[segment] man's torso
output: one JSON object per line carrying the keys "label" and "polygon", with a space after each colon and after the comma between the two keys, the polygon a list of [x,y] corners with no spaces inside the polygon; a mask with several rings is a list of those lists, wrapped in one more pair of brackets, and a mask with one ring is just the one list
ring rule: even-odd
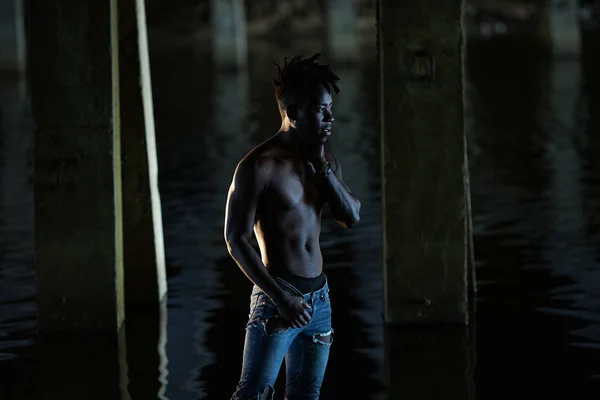
{"label": "man's torso", "polygon": [[261,252],[262,260],[272,274],[277,274],[277,270],[284,269],[293,274],[304,277],[318,276],[322,271],[322,256],[319,243],[321,212],[324,202],[314,183],[314,172],[307,162],[300,155],[274,138],[256,148],[253,155],[257,160],[260,169],[267,168],[271,178],[267,186],[259,196],[254,229]]}

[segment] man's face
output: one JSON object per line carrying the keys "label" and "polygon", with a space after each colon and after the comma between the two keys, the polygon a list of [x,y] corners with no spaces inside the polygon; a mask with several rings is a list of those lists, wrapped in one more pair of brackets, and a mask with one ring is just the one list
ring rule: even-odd
{"label": "man's face", "polygon": [[297,110],[296,127],[297,133],[301,136],[304,141],[311,143],[325,143],[330,136],[333,119],[332,112],[332,100],[331,96],[324,86],[320,86],[310,91],[306,97],[298,105]]}

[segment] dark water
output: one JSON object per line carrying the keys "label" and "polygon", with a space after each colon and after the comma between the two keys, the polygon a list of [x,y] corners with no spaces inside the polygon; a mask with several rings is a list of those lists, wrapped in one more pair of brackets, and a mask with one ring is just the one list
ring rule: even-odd
{"label": "dark water", "polygon": [[[575,400],[597,398],[599,392],[589,392],[600,379],[600,217],[600,77],[595,72],[600,64],[590,50],[582,63],[544,63],[523,43],[471,44],[467,59],[466,104],[478,286],[476,334],[467,341],[443,330],[405,331],[402,356],[394,360],[406,374],[390,378],[406,399],[480,399],[540,397]],[[98,344],[52,345],[50,351],[35,339],[35,291],[32,256],[31,130],[25,100],[15,82],[1,82],[0,235],[0,399],[51,398],[59,385],[75,386],[72,398],[92,398],[90,388],[98,384],[113,388],[128,385],[130,397],[116,395],[110,398],[226,399],[238,381],[250,285],[227,254],[222,237],[225,196],[237,161],[253,146],[275,132],[279,125],[271,86],[272,62],[293,50],[307,53],[324,45],[313,41],[283,45],[253,43],[247,74],[214,74],[204,44],[162,47],[151,52],[169,290],[166,318],[160,324],[133,323],[127,326],[129,376],[125,384],[117,362],[105,364],[90,355],[79,369],[79,353]],[[322,399],[385,399],[382,303],[378,99],[376,52],[373,36],[362,43],[364,60],[358,67],[337,70],[342,82],[342,93],[336,101],[336,135],[330,145],[344,165],[344,178],[363,203],[361,223],[353,230],[339,229],[325,213],[322,245],[334,310],[335,340]],[[459,358],[476,353],[476,365]]]}
{"label": "dark water", "polygon": [[[600,163],[599,111],[600,95],[596,38],[586,38],[583,63],[565,60],[553,63],[539,59],[526,43],[499,41],[494,48],[471,44],[468,57],[467,118],[469,135],[475,246],[479,292],[478,301],[477,369],[478,399],[500,394],[514,394],[518,385],[530,392],[561,398],[597,398],[600,379]],[[594,389],[596,394],[583,394],[585,389]]]}
{"label": "dark water", "polygon": [[[170,85],[157,85],[155,90],[158,137],[161,154],[161,187],[165,225],[165,240],[170,272],[169,320],[167,354],[177,354],[175,361],[169,357],[169,384],[166,394],[170,399],[223,398],[230,396],[239,376],[250,285],[226,252],[222,237],[225,198],[235,166],[250,148],[275,133],[280,126],[272,88],[273,67],[270,61],[281,59],[286,49],[252,49],[248,74],[216,74],[210,79],[205,78],[204,53],[195,54],[185,47],[164,57],[155,56],[153,77]],[[365,109],[365,103],[377,104],[377,91],[372,88],[372,77],[376,75],[375,50],[371,43],[366,63],[357,68],[337,71],[345,83],[344,95],[336,99],[336,125],[341,135],[330,144],[344,161],[344,173],[350,186],[363,201],[362,221],[358,229],[344,230],[336,226],[328,216],[323,226],[322,247],[336,307],[335,324],[336,349],[332,349],[331,369],[323,390],[329,398],[347,398],[357,391],[339,383],[348,380],[362,381],[365,396],[383,385],[383,356],[380,197],[378,159],[378,121],[376,108]],[[353,363],[357,368],[347,369]]]}

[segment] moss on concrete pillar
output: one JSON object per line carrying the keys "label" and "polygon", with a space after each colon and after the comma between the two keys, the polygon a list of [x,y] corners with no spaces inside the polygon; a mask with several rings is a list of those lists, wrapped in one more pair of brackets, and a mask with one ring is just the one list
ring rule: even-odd
{"label": "moss on concrete pillar", "polygon": [[[134,0],[125,2],[80,0],[61,0],[56,2],[34,1],[30,4],[29,58],[31,83],[32,109],[35,127],[35,228],[39,325],[41,331],[84,329],[97,330],[115,330],[124,321],[125,279],[133,284],[127,286],[130,296],[151,303],[158,303],[157,282],[148,291],[146,281],[157,280],[157,272],[151,209],[149,195],[149,177],[137,51],[137,44],[136,18]],[[128,267],[124,271],[124,258]]]}
{"label": "moss on concrete pillar", "polygon": [[388,323],[468,322],[468,264],[469,230],[465,133],[463,123],[463,77],[462,0],[433,0],[411,1],[381,0],[379,12],[379,43],[382,80],[382,153],[384,269],[386,308],[385,316]]}

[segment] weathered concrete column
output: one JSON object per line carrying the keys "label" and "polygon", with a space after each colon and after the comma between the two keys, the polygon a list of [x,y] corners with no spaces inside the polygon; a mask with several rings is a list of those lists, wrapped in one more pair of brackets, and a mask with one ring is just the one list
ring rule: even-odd
{"label": "weathered concrete column", "polygon": [[0,0],[0,79],[4,76],[24,77],[25,71],[25,45],[23,0]]}
{"label": "weathered concrete column", "polygon": [[211,14],[214,62],[218,68],[233,69],[247,66],[247,39],[245,9],[244,0],[211,0]]}
{"label": "weathered concrete column", "polygon": [[[585,282],[592,282],[595,271],[573,267],[579,260],[584,259],[589,248],[586,242],[589,220],[585,212],[585,162],[582,158],[582,150],[587,144],[579,129],[582,100],[581,88],[583,79],[581,63],[577,60],[561,60],[552,63],[548,86],[552,89],[546,96],[552,108],[553,119],[540,121],[545,125],[544,131],[548,133],[548,139],[545,143],[545,151],[549,169],[549,184],[546,190],[547,197],[551,205],[551,228],[547,234],[547,244],[544,248],[544,255],[553,273],[559,276],[567,275],[572,282],[579,282],[583,290],[593,292],[595,288]],[[581,305],[587,303],[582,295]]]}
{"label": "weathered concrete column", "polygon": [[359,53],[359,43],[357,31],[358,18],[357,13],[357,2],[353,0],[328,0],[326,4],[327,8],[327,34],[329,51],[331,58],[335,59],[337,63],[352,63],[357,60]]}
{"label": "weathered concrete column", "polygon": [[383,126],[382,131],[382,163],[384,271],[387,322],[391,325],[399,323],[443,322],[468,323],[468,266],[469,223],[466,192],[466,141],[463,125],[462,50],[462,0],[426,0],[417,2],[381,0],[379,12],[379,45],[381,61]]}
{"label": "weathered concrete column", "polygon": [[161,203],[158,185],[158,164],[155,134],[154,115],[148,42],[146,29],[145,0],[119,0],[119,35],[121,39],[119,51],[119,91],[121,132],[123,207],[123,230],[126,304],[128,308],[147,311],[158,315],[159,302],[165,299],[167,288]]}
{"label": "weathered concrete column", "polygon": [[542,44],[546,48],[556,57],[579,57],[581,50],[581,31],[579,19],[580,0],[548,0],[546,5],[542,10],[540,21],[540,26],[538,30]]}
{"label": "weathered concrete column", "polygon": [[[30,65],[32,109],[35,126],[35,227],[39,323],[40,331],[84,329],[115,331],[124,321],[125,284],[124,258],[131,269],[127,274],[128,288],[133,298],[157,305],[160,294],[158,281],[164,273],[158,271],[156,259],[160,252],[156,250],[152,226],[151,197],[147,194],[155,183],[148,171],[147,143],[145,132],[151,118],[146,107],[142,108],[139,65],[135,46],[129,44],[138,40],[137,32],[128,28],[136,25],[135,2],[107,2],[62,0],[55,2],[37,0],[30,3]],[[147,290],[147,282],[153,281],[154,292]],[[141,73],[143,86],[147,89],[147,77]],[[147,255],[139,256],[141,247]],[[130,240],[123,241],[124,232]]]}

